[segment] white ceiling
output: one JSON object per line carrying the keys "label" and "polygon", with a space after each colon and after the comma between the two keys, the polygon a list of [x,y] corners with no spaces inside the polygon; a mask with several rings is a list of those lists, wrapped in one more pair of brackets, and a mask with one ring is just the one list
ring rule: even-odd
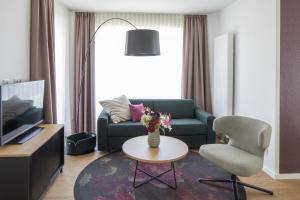
{"label": "white ceiling", "polygon": [[65,5],[68,9],[76,11],[81,11],[104,12],[132,12],[155,13],[167,13],[190,14],[203,14],[217,11],[225,7],[230,4],[237,0],[56,0]]}

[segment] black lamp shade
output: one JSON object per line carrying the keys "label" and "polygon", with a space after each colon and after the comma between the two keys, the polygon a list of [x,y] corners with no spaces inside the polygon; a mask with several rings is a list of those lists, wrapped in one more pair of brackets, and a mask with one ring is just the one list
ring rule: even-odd
{"label": "black lamp shade", "polygon": [[146,29],[135,29],[137,30],[133,30],[127,31],[126,35],[125,54],[127,56],[155,56],[160,55],[160,53],[159,32],[154,30]]}

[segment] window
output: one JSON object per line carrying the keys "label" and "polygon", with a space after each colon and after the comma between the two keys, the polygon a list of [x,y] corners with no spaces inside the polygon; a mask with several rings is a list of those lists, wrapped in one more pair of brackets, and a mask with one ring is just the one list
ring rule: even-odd
{"label": "window", "polygon": [[[183,16],[179,15],[153,14],[116,14],[102,13],[96,15],[96,27],[105,20],[114,17],[119,17],[128,20],[140,29],[154,29],[159,31],[160,37],[161,56],[139,57],[124,56],[126,31],[134,28],[128,24],[120,20],[112,20],[100,28],[96,36],[95,63],[96,101],[117,97],[124,94],[129,98],[181,98],[181,76],[182,62]],[[101,107],[97,102],[97,114],[99,114]]]}

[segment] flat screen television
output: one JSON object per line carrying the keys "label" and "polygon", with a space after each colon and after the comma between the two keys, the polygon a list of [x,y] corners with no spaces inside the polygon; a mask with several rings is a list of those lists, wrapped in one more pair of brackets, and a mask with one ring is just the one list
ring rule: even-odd
{"label": "flat screen television", "polygon": [[42,122],[44,118],[43,112],[44,90],[44,80],[40,81],[33,81],[25,82],[10,84],[0,85],[0,129],[0,145],[3,145],[7,143],[17,139],[17,137],[21,137],[27,133],[37,125]]}

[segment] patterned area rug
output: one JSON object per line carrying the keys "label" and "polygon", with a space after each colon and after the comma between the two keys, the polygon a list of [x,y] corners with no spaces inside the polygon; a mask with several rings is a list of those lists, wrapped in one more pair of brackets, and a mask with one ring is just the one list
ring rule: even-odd
{"label": "patterned area rug", "polygon": [[[230,174],[222,169],[209,162],[203,158],[197,153],[191,152],[183,159],[175,162],[176,175],[178,187],[177,190],[170,189],[165,185],[155,180],[136,189],[132,186],[135,167],[135,161],[128,158],[121,152],[109,154],[94,161],[83,170],[77,178],[74,188],[74,195],[76,200],[219,200],[230,200],[234,199],[232,191],[231,184],[223,183],[216,183],[206,184],[197,182],[197,177],[208,178],[226,178],[230,179]],[[171,166],[168,164],[142,164],[140,167],[155,174],[168,170]],[[162,176],[163,179],[173,185],[173,174],[170,172]],[[239,196],[241,200],[247,199],[244,187],[239,187]],[[148,177],[139,172],[137,176],[137,183],[148,179]]]}

